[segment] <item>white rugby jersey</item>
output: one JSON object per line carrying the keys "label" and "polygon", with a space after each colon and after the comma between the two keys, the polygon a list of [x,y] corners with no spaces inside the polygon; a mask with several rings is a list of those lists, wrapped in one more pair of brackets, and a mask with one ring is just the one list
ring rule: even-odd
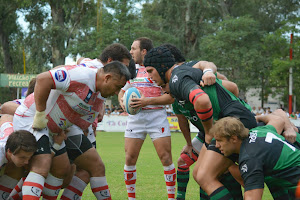
{"label": "white rugby jersey", "polygon": [[[101,96],[100,92],[96,92],[96,78],[97,70],[98,69],[73,65],[71,66],[67,66],[49,71],[55,85],[55,89],[51,91],[47,102],[46,111],[48,122],[47,126],[52,133],[57,133],[61,130],[64,130],[74,124],[83,129],[87,129],[94,121],[98,115],[100,108],[103,107],[103,103],[105,99]],[[24,117],[33,117],[35,114],[35,109],[34,94],[31,94],[26,98],[24,102],[17,110],[15,114],[16,115]]]}
{"label": "white rugby jersey", "polygon": [[[13,126],[12,122],[6,122],[2,124],[0,128],[0,168],[2,168],[8,161],[6,155],[5,147],[8,137],[14,130],[13,131]],[[1,176],[1,171],[0,174]],[[1,170],[2,172],[2,169]]]}
{"label": "white rugby jersey", "polygon": [[[161,87],[159,86],[148,77],[148,74],[145,67],[138,64],[136,64],[137,74],[136,78],[129,80],[126,84],[122,89],[124,91],[125,91],[131,87],[135,87],[146,97],[158,97],[162,95],[163,93]],[[161,105],[149,105],[147,106],[142,108],[143,110],[152,109],[161,109],[165,107]]]}
{"label": "white rugby jersey", "polygon": [[104,65],[97,59],[83,58],[85,59],[82,59],[79,65],[82,66],[87,67],[96,68],[98,69],[103,67]]}

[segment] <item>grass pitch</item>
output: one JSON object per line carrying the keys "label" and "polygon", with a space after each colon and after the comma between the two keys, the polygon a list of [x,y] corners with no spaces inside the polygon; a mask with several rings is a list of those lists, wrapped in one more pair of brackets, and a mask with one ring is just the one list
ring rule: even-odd
{"label": "grass pitch", "polygon": [[[97,149],[106,167],[106,175],[112,198],[115,200],[124,200],[128,199],[124,180],[123,170],[125,162],[124,141],[124,133],[116,132],[97,132]],[[147,136],[139,156],[137,164],[136,198],[142,200],[167,200],[167,194],[165,182],[163,174],[163,168],[150,138]],[[180,133],[172,133],[172,150],[173,162],[177,168],[177,160],[180,154],[180,152],[185,143],[184,136]],[[193,166],[191,166],[190,181],[187,188],[186,199],[189,200],[195,200],[199,199],[199,188],[192,175]],[[83,193],[82,200],[89,200],[96,199],[93,194],[89,186],[88,186]],[[273,199],[268,190],[267,187],[264,192],[263,199],[266,200]],[[192,134],[193,138],[196,134]]]}

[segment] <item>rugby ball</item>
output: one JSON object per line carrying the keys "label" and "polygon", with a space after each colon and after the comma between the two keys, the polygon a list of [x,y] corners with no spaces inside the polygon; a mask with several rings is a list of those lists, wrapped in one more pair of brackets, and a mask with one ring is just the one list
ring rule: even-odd
{"label": "rugby ball", "polygon": [[132,87],[127,90],[126,91],[124,94],[123,98],[123,102],[126,112],[131,115],[134,115],[140,112],[141,108],[137,109],[135,109],[131,107],[130,106],[131,102],[133,101],[130,101],[134,98],[141,98],[141,95],[137,88],[133,87]]}

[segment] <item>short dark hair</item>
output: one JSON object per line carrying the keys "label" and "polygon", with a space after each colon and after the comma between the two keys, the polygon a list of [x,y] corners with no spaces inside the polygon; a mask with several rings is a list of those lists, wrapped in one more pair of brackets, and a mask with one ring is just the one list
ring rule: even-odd
{"label": "short dark hair", "polygon": [[152,40],[146,37],[141,37],[134,40],[135,41],[140,41],[140,48],[141,50],[146,49],[148,51],[152,49],[153,48],[154,48]]}
{"label": "short dark hair", "polygon": [[131,77],[131,75],[129,71],[128,67],[127,67],[122,63],[118,61],[113,61],[107,64],[102,68],[105,74],[106,73],[112,73],[116,75],[119,75],[120,78],[124,76],[125,76],[127,82]]}
{"label": "short dark hair", "polygon": [[36,82],[36,78],[32,78],[30,82],[29,81],[28,89],[26,95],[26,97],[30,95],[30,94],[34,92],[34,90]]}
{"label": "short dark hair", "polygon": [[6,152],[9,149],[14,155],[18,153],[22,150],[26,152],[35,152],[37,149],[37,142],[35,137],[29,131],[23,130],[17,130],[19,131],[15,131],[9,135],[5,147]]}
{"label": "short dark hair", "polygon": [[124,58],[129,60],[132,58],[130,53],[128,49],[122,44],[118,43],[114,43],[106,47],[99,56],[98,59],[99,59],[103,62],[107,62],[110,57],[113,61],[118,61],[122,62]]}
{"label": "short dark hair", "polygon": [[173,55],[175,59],[175,62],[179,63],[180,62],[184,62],[186,61],[183,55],[179,49],[174,45],[168,43],[164,43],[166,44],[160,45],[169,49]]}
{"label": "short dark hair", "polygon": [[137,72],[136,68],[136,64],[134,60],[135,59],[131,59],[128,67],[129,71],[131,74],[131,79],[134,79],[135,78],[137,74],[135,73]]}

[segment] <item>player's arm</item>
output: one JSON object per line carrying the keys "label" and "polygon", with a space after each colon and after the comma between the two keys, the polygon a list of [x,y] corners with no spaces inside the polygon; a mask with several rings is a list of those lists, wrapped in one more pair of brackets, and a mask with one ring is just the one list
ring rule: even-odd
{"label": "player's arm", "polygon": [[202,124],[204,128],[205,134],[205,141],[208,145],[210,143],[213,137],[213,136],[210,132],[210,130],[213,124],[213,110],[211,102],[208,95],[201,89],[199,88],[192,90],[189,95],[189,101],[194,105],[194,109],[201,120]]}
{"label": "player's arm", "polygon": [[177,116],[180,129],[187,143],[185,147],[183,149],[181,153],[189,153],[187,154],[192,155],[192,143],[191,139],[190,128],[189,123],[187,119],[184,115],[180,114],[176,114],[176,116]]}
{"label": "player's arm", "polygon": [[140,108],[144,107],[148,105],[165,105],[172,104],[174,102],[174,98],[169,94],[166,93],[158,97],[153,97],[151,98],[142,96],[141,98],[134,98],[132,99],[132,103],[130,104],[132,108]]}
{"label": "player's arm", "polygon": [[20,105],[14,102],[10,101],[9,102],[5,102],[1,107],[1,114],[5,114],[14,115],[14,114],[16,110]]}
{"label": "player's arm", "polygon": [[281,117],[284,122],[284,127],[282,135],[286,138],[285,139],[292,143],[294,143],[296,140],[297,134],[296,132],[298,131],[296,127],[294,125],[289,119],[286,114],[282,109],[276,109],[272,114],[276,115]]}
{"label": "player's arm", "polygon": [[222,84],[223,86],[237,97],[239,96],[239,90],[237,84],[236,84],[233,82],[226,80],[222,80]]}
{"label": "player's arm", "polygon": [[125,91],[122,89],[121,89],[118,95],[118,100],[120,105],[125,112],[125,108],[123,102],[123,98]]}
{"label": "player's arm", "polygon": [[249,190],[244,193],[244,199],[247,200],[261,200],[262,198],[263,193],[263,189],[252,189],[254,190]]}
{"label": "player's arm", "polygon": [[226,76],[218,72],[217,73],[217,78],[221,80],[228,80]]}
{"label": "player's arm", "polygon": [[274,126],[274,127],[279,135],[280,134],[281,134],[283,130],[285,123],[283,119],[279,116],[273,114],[269,114],[267,115],[260,115],[256,116],[256,120],[259,122],[264,122],[265,124]]}
{"label": "player's arm", "polygon": [[211,62],[205,61],[200,61],[194,65],[193,64],[193,68],[195,68],[199,69],[203,71],[202,81],[201,84],[200,82],[201,86],[207,85],[211,85],[215,83],[216,82],[216,78],[215,74],[217,70],[217,68],[215,64]]}
{"label": "player's arm", "polygon": [[36,83],[34,91],[34,96],[36,108],[36,112],[33,123],[33,128],[37,130],[40,130],[46,127],[48,121],[46,118],[45,109],[46,111],[46,103],[50,93],[51,89],[55,89],[55,85],[53,80],[49,72],[43,72],[37,76]]}

